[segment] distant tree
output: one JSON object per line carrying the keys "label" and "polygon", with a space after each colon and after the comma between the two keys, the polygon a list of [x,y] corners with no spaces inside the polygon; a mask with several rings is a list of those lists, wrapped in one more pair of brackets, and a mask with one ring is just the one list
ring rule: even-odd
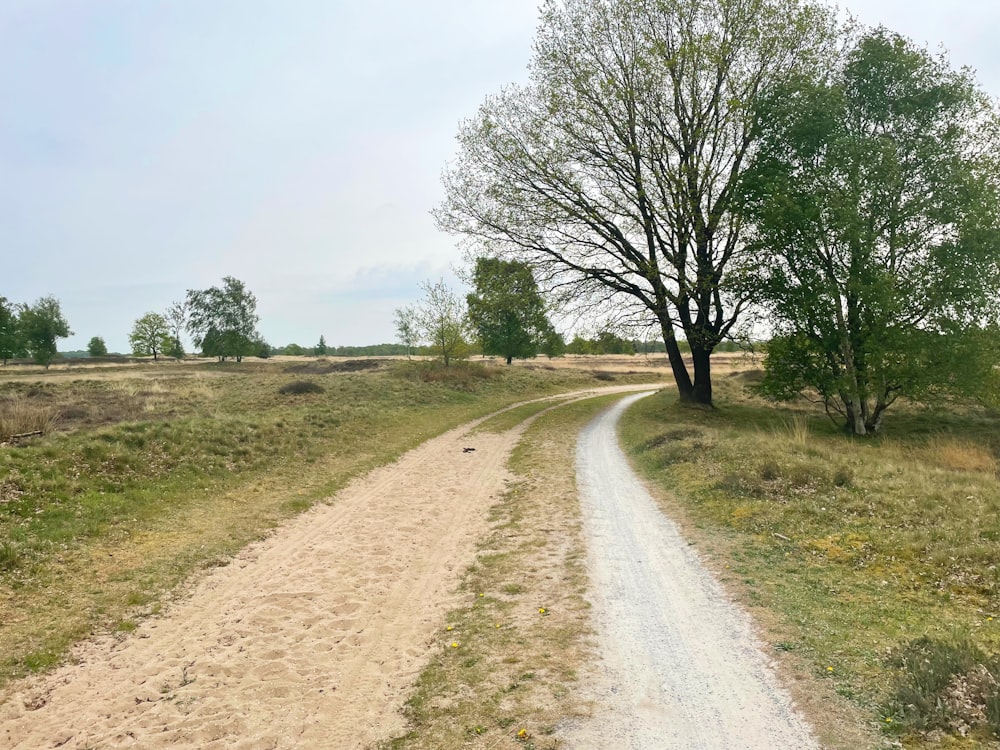
{"label": "distant tree", "polygon": [[407,358],[411,358],[412,350],[419,344],[420,336],[415,309],[411,307],[398,308],[394,312],[394,320],[396,327],[397,339],[406,349]]}
{"label": "distant tree", "polygon": [[91,338],[88,344],[88,352],[91,357],[99,357],[106,356],[108,352],[105,342],[102,337],[95,336]]}
{"label": "distant tree", "polygon": [[0,297],[0,358],[5,366],[9,359],[24,356],[25,352],[23,340],[19,330],[18,308],[3,297]]}
{"label": "distant tree", "polygon": [[295,343],[291,343],[282,348],[281,354],[289,356],[301,356],[307,353],[306,352],[305,348]]}
{"label": "distant tree", "polygon": [[314,350],[316,356],[322,356],[327,354],[327,346],[324,335],[321,335],[319,341]]}
{"label": "distant tree", "polygon": [[254,354],[259,335],[256,329],[259,318],[256,313],[256,299],[237,278],[226,276],[222,288],[212,287],[206,290],[189,290],[187,294],[188,316],[187,329],[192,336],[196,346],[200,346],[203,354],[217,357],[222,361],[234,356],[239,363],[244,355]]}
{"label": "distant tree", "polygon": [[608,329],[604,329],[598,332],[596,340],[593,342],[592,351],[596,354],[620,354],[635,355],[635,350],[634,344],[630,341],[626,340],[619,335]]}
{"label": "distant tree", "polygon": [[35,361],[48,369],[52,361],[58,355],[56,340],[72,335],[67,322],[62,313],[59,301],[51,295],[39,299],[32,305],[22,305],[18,319],[18,327],[25,348]]}
{"label": "distant tree", "polygon": [[181,335],[187,325],[188,315],[188,307],[186,299],[172,303],[167,309],[164,316],[170,332],[171,342],[169,347],[163,351],[166,355],[180,359],[185,355]]}
{"label": "distant tree", "polygon": [[[465,335],[467,325],[465,309],[461,299],[441,280],[435,283],[424,282],[420,285],[426,296],[412,309],[412,317],[420,339],[428,342],[435,353],[447,367],[453,359],[465,356],[468,350],[468,346]],[[396,310],[398,320],[402,310]]]}
{"label": "distant tree", "polygon": [[258,337],[255,342],[255,353],[258,358],[267,359],[271,357],[273,353],[273,349],[262,337]]}
{"label": "distant tree", "polygon": [[550,358],[562,356],[566,351],[567,345],[562,334],[558,333],[555,329],[550,327],[541,344],[540,352]]}
{"label": "distant tree", "polygon": [[137,356],[153,356],[154,360],[158,360],[158,354],[171,347],[172,341],[170,335],[170,330],[167,322],[163,316],[154,312],[148,312],[136,321],[129,336],[129,340],[133,353]]}
{"label": "distant tree", "polygon": [[577,333],[565,348],[566,353],[577,355],[589,354],[593,354],[593,343],[578,334]]}
{"label": "distant tree", "polygon": [[996,108],[966,72],[958,72],[905,39],[880,28],[860,39],[834,64],[831,75],[819,81],[797,79],[767,102],[760,149],[745,181],[750,199],[746,215],[756,234],[762,288],[772,308],[775,337],[768,346],[763,391],[776,398],[792,398],[804,391],[818,395],[830,415],[857,436],[878,433],[886,410],[900,397],[975,396],[996,375],[1000,352],[989,342],[988,320],[996,320],[1000,280],[1000,138]]}
{"label": "distant tree", "polygon": [[524,359],[534,357],[551,329],[546,313],[545,306],[530,268],[526,263],[495,258],[480,257],[476,259],[473,277],[475,291],[467,296],[469,324],[476,331],[484,353],[502,356],[509,365],[514,357]]}

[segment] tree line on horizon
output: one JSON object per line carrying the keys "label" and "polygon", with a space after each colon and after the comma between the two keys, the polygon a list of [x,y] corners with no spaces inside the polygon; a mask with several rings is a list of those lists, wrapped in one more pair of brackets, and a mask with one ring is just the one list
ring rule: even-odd
{"label": "tree line on horizon", "polygon": [[[240,280],[227,275],[221,285],[202,290],[188,290],[184,299],[173,303],[162,313],[153,311],[145,313],[134,322],[128,337],[133,355],[158,357],[163,354],[175,358],[184,357],[181,334],[186,331],[204,356],[241,361],[244,356],[259,355],[268,348],[257,328],[256,298]],[[0,358],[5,366],[9,360],[27,357],[48,368],[59,355],[57,341],[73,334],[56,298],[52,295],[41,298],[33,304],[15,304],[0,296]],[[91,357],[109,356],[104,338],[95,335],[88,343],[87,354]]]}
{"label": "tree line on horizon", "polygon": [[[329,346],[323,334],[316,345],[306,348],[295,343],[272,348],[257,331],[256,298],[238,278],[224,277],[221,287],[188,291],[184,299],[171,304],[164,312],[149,311],[135,320],[128,336],[132,356],[184,358],[183,333],[190,333],[202,356],[241,361],[243,357],[298,356],[443,356],[440,338],[423,340],[412,330],[400,342],[357,346]],[[483,259],[476,276],[477,290],[466,297],[465,304],[471,311],[465,319],[465,307],[456,322],[461,340],[452,348],[444,338],[448,358],[498,354],[506,359],[545,356],[656,353],[665,353],[664,342],[625,337],[604,326],[589,337],[578,333],[568,342],[550,325],[535,280],[525,265]],[[84,351],[58,352],[58,340],[73,335],[57,298],[48,295],[31,304],[13,304],[0,296],[0,361],[28,358],[47,367],[58,358],[95,358],[123,356],[109,352],[103,337],[93,336]],[[423,286],[434,291],[433,304],[454,299],[454,311],[460,309],[457,298],[441,281]],[[438,309],[438,323],[448,327],[450,321]],[[419,307],[408,308],[407,315],[415,315]]]}

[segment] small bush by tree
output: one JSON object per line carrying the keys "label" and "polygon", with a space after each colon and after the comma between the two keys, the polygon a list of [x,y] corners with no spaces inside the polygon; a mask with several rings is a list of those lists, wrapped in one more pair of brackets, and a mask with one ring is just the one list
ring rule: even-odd
{"label": "small bush by tree", "polygon": [[172,343],[169,326],[164,316],[154,312],[149,312],[136,320],[129,335],[129,340],[133,353],[137,356],[152,356],[156,361],[159,354],[171,347]]}
{"label": "small bush by tree", "polygon": [[553,328],[550,328],[542,340],[540,348],[541,353],[550,358],[562,356],[566,352],[567,346],[563,336]]}
{"label": "small bush by tree", "polygon": [[59,301],[53,295],[38,299],[33,305],[22,305],[18,318],[18,328],[23,346],[34,360],[48,369],[57,354],[57,340],[72,335],[67,320],[63,315]]}
{"label": "small bush by tree", "polygon": [[106,356],[108,352],[106,345],[102,337],[94,336],[89,340],[87,350],[89,355],[92,357],[99,357]]}

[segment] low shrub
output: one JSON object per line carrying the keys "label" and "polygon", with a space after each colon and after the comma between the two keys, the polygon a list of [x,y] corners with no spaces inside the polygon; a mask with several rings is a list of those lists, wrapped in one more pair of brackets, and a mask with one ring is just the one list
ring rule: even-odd
{"label": "low shrub", "polygon": [[394,371],[398,376],[410,378],[427,383],[436,383],[456,389],[474,391],[480,383],[502,376],[502,372],[499,368],[489,367],[482,364],[460,361],[452,361],[447,367],[440,361],[415,361],[406,363]]}
{"label": "low shrub", "polygon": [[922,637],[910,642],[892,656],[890,663],[898,672],[895,694],[886,712],[904,728],[921,731],[939,730],[955,735],[966,736],[971,732],[987,730],[1000,737],[1000,663],[997,658],[988,656],[963,633],[945,639]]}
{"label": "low shrub", "polygon": [[300,380],[296,380],[285,384],[280,387],[278,392],[283,395],[296,395],[314,393],[322,393],[326,390],[317,383],[312,381]]}

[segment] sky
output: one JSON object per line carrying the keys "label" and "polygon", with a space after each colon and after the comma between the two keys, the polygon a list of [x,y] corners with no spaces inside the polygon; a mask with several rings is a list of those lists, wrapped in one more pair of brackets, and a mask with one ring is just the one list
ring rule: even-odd
{"label": "sky", "polygon": [[[314,345],[322,334],[329,345],[360,345],[394,341],[393,310],[420,298],[419,282],[443,277],[459,289],[453,270],[462,263],[456,239],[437,230],[429,213],[443,198],[439,174],[455,153],[458,125],[505,84],[525,82],[537,20],[537,0],[0,0],[0,296],[27,303],[49,294],[59,299],[74,335],[60,343],[60,350],[84,349],[92,336],[102,336],[111,351],[128,351],[127,335],[135,319],[234,275],[257,296],[261,332],[272,345]],[[943,44],[956,66],[972,66],[985,90],[1000,98],[1000,3],[991,0],[850,0],[840,4],[864,24],[887,26],[935,49]]]}

